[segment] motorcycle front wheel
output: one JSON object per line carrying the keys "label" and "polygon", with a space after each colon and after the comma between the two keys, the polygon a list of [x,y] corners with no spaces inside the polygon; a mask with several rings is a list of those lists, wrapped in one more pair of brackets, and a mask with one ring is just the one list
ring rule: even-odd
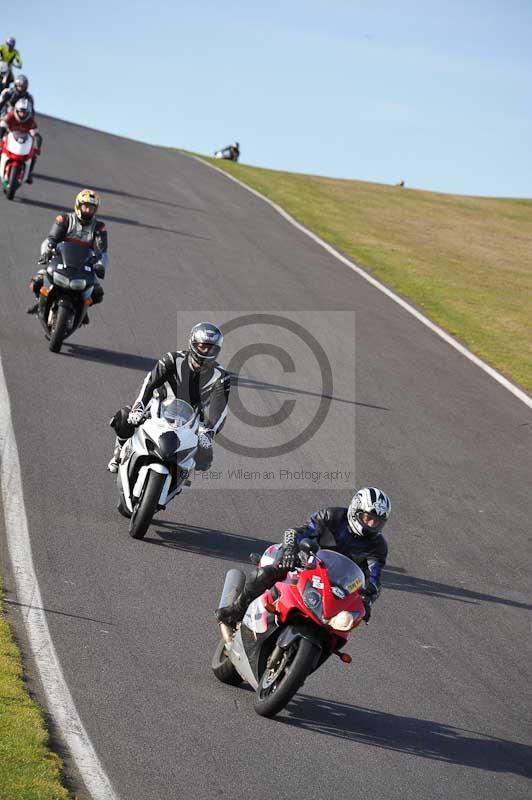
{"label": "motorcycle front wheel", "polygon": [[317,645],[305,638],[295,640],[286,650],[279,651],[276,647],[269,659],[256,691],[254,706],[255,711],[261,716],[272,717],[285,707],[303,684],[318,656],[319,650]]}
{"label": "motorcycle front wheel", "polygon": [[56,353],[60,351],[64,339],[67,333],[70,315],[72,314],[71,310],[65,306],[60,305],[55,316],[55,324],[50,334],[49,350]]}
{"label": "motorcycle front wheel", "polygon": [[129,528],[129,533],[132,538],[138,539],[142,539],[146,533],[151,523],[154,514],[158,508],[159,500],[164,483],[166,479],[166,475],[150,470],[149,475],[142,494],[131,516]]}
{"label": "motorcycle front wheel", "polygon": [[13,200],[18,186],[18,169],[15,165],[14,167],[12,167],[9,175],[8,184],[6,188],[6,195],[8,200]]}

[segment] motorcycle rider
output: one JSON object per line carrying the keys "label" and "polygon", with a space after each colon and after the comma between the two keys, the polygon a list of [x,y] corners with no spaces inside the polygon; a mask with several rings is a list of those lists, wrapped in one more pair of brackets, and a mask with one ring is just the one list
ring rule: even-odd
{"label": "motorcycle rider", "polygon": [[34,98],[28,91],[29,84],[28,79],[25,75],[21,74],[15,78],[13,87],[6,87],[0,94],[0,115],[4,107],[14,107],[19,99],[28,99],[34,110]]}
{"label": "motorcycle rider", "polygon": [[33,173],[38,156],[41,152],[42,142],[42,137],[38,129],[37,123],[33,113],[33,105],[28,98],[22,98],[17,101],[12,111],[9,111],[6,116],[0,119],[0,138],[2,138],[9,132],[13,132],[28,133],[32,135],[34,142],[33,154],[26,182],[30,184],[33,182]]}
{"label": "motorcycle rider", "polygon": [[366,586],[363,599],[366,610],[365,620],[369,622],[372,604],[381,593],[381,574],[386,562],[388,547],[382,531],[391,513],[391,500],[381,489],[374,487],[363,487],[356,492],[348,507],[326,507],[312,514],[308,522],[304,525],[285,531],[282,544],[282,551],[279,563],[255,568],[248,576],[243,590],[232,605],[216,609],[218,621],[233,627],[242,620],[250,603],[277,582],[284,579],[288,573],[298,565],[299,542],[306,538],[316,541],[319,547],[334,550],[348,557],[361,567],[366,577]]}
{"label": "motorcycle rider", "polygon": [[199,448],[195,456],[197,470],[206,471],[212,466],[214,436],[222,429],[227,413],[227,405],[230,388],[230,376],[216,360],[223,343],[223,332],[215,325],[209,322],[200,322],[193,327],[190,333],[187,350],[166,353],[146,376],[138,396],[132,407],[126,406],[118,410],[110,422],[117,435],[113,455],[107,469],[114,474],[118,471],[121,449],[126,440],[133,435],[135,427],[141,423],[148,404],[157,389],[158,398],[165,398],[172,395],[187,402],[196,410],[200,410]]}
{"label": "motorcycle rider", "polygon": [[[46,239],[41,244],[41,255],[37,263],[47,265],[57,245],[63,241],[78,243],[93,249],[95,254],[93,266],[98,277],[103,279],[109,262],[108,255],[108,239],[105,223],[96,217],[96,213],[99,207],[100,199],[97,193],[89,189],[84,189],[76,195],[73,212],[62,212],[58,214]],[[47,279],[46,265],[32,278],[30,285],[38,301],[43,284]],[[91,299],[93,305],[102,302],[104,294],[103,289],[95,277]],[[31,314],[37,313],[39,306],[38,302],[26,311]],[[89,323],[87,314],[83,324]]]}
{"label": "motorcycle rider", "polygon": [[14,37],[7,37],[5,44],[0,45],[0,60],[8,64],[10,77],[8,83],[13,81],[12,65],[18,68],[22,68],[22,61],[20,57],[19,51],[15,49],[16,41]]}

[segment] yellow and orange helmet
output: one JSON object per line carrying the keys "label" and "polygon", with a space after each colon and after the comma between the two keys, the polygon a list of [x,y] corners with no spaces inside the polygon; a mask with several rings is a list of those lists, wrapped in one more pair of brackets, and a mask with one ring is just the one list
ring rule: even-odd
{"label": "yellow and orange helmet", "polygon": [[[88,189],[84,189],[78,193],[75,199],[74,207],[74,211],[79,220],[84,223],[90,222],[96,214],[100,203],[100,199],[98,194],[92,190]],[[82,211],[82,206],[87,207]]]}

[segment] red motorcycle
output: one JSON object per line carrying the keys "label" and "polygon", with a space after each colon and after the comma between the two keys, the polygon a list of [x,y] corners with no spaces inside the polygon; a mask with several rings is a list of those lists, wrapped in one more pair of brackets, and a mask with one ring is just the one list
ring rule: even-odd
{"label": "red motorcycle", "polygon": [[[360,625],[365,616],[365,608],[361,593],[366,585],[361,568],[344,555],[330,550],[316,550],[316,543],[306,539],[299,543],[301,566],[250,604],[242,621],[235,630],[221,623],[222,639],[216,649],[212,663],[213,672],[221,682],[238,686],[244,679],[256,689],[254,709],[261,716],[271,717],[283,709],[303,684],[309,674],[316,670],[334,653],[345,663],[351,663],[351,657],[342,651],[352,630]],[[241,570],[233,569],[227,573],[219,607],[229,606],[242,590],[246,577]],[[273,564],[283,555],[279,545],[271,545],[260,559],[260,565]]]}
{"label": "red motorcycle", "polygon": [[3,140],[0,158],[0,174],[4,192],[9,200],[13,199],[17,190],[28,175],[34,151],[34,140],[32,134],[14,130],[7,133]]}

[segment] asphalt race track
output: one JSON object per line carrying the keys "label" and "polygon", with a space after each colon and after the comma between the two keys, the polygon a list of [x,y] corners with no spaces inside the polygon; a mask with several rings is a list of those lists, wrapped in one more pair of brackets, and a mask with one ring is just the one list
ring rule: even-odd
{"label": "asphalt race track", "polygon": [[[53,640],[78,711],[118,796],[124,800],[180,798],[249,800],[370,797],[379,800],[414,798],[530,798],[532,766],[530,485],[532,472],[531,413],[525,405],[390,300],[295,229],[258,198],[192,158],[44,117],[41,124],[45,144],[33,187],[25,186],[12,204],[0,196],[1,352],[12,408],[35,565]],[[177,347],[178,312],[190,310],[297,312],[315,338],[336,342],[332,398],[322,431],[284,459],[294,470],[355,469],[348,483],[314,487],[295,478],[267,486],[244,478],[220,489],[215,481],[186,491],[157,517],[144,542],[133,541],[116,509],[115,479],[105,471],[114,441],[107,423],[114,410],[135,397],[146,370],[164,352]],[[395,505],[387,529],[391,552],[382,592],[370,625],[351,636],[351,667],[334,658],[308,680],[302,692],[275,721],[264,720],[253,713],[251,692],[218,684],[209,667],[218,632],[213,618],[226,567],[240,564],[320,506],[348,503],[351,489],[360,484],[381,485]],[[40,245],[58,209],[70,207],[76,192],[86,184],[102,193],[101,217],[108,222],[111,259],[103,305],[91,311],[91,321],[57,356],[49,352],[38,321],[24,313],[33,298],[27,286]],[[275,411],[288,398],[295,402],[291,425],[301,425],[324,393],[314,368],[283,370],[274,356],[252,359],[237,391],[243,405]],[[223,433],[239,443],[256,434],[233,412]],[[238,455],[218,447],[215,468],[238,463]],[[8,604],[15,605],[6,554],[2,545]],[[353,333],[348,313],[355,311],[356,385],[353,381]],[[257,434],[262,443],[279,432],[262,429]],[[283,330],[271,330],[275,346],[282,346]],[[262,458],[259,469],[277,466]]]}

